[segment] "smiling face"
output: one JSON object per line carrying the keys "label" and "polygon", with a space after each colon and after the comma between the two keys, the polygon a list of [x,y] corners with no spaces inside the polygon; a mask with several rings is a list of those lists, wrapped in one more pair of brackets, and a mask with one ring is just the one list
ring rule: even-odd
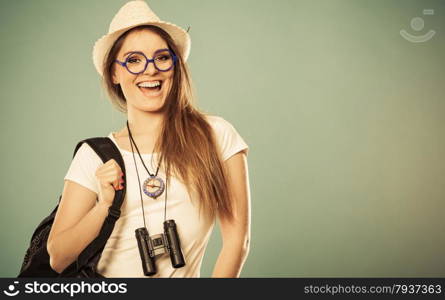
{"label": "smiling face", "polygon": [[[165,72],[157,70],[153,63],[149,63],[145,71],[139,74],[131,74],[127,68],[116,63],[113,69],[112,78],[114,84],[119,84],[125,97],[128,111],[133,108],[148,112],[159,112],[163,107],[172,85],[174,71],[174,67]],[[165,40],[161,38],[158,34],[148,29],[134,30],[126,36],[121,48],[117,54],[116,59],[122,62],[127,61],[127,66],[131,69],[131,64],[135,65],[142,56],[131,54],[133,52],[139,52],[144,54],[146,58],[151,59],[158,53],[160,49],[167,49],[169,48]],[[159,57],[158,61],[165,60],[165,57]]]}

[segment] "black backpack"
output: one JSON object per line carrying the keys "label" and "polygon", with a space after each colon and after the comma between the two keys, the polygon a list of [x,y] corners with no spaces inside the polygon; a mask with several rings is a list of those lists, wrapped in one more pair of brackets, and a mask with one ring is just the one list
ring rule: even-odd
{"label": "black backpack", "polygon": [[[105,220],[97,237],[79,254],[78,258],[61,273],[59,274],[52,269],[49,262],[49,255],[47,251],[47,240],[62,196],[59,197],[58,203],[50,215],[45,218],[38,226],[33,233],[29,247],[26,252],[18,278],[19,277],[104,277],[96,271],[96,268],[106,243],[114,228],[115,223],[120,216],[120,209],[125,197],[126,186],[124,183],[124,189],[115,191],[115,196],[112,205],[109,209],[109,213]],[[113,158],[119,165],[125,177],[125,167],[123,159],[116,145],[107,137],[97,137],[83,140],[78,143],[73,154],[73,158],[80,147],[83,143],[87,143],[98,155],[104,163]]]}

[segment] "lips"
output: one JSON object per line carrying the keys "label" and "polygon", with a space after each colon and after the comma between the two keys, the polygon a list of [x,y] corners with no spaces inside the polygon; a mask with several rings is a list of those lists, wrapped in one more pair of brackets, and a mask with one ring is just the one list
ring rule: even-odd
{"label": "lips", "polygon": [[153,81],[147,81],[139,82],[137,85],[138,89],[147,97],[156,97],[161,95],[163,83],[162,80],[157,80]]}
{"label": "lips", "polygon": [[152,81],[142,81],[138,83],[137,84],[138,87],[153,88],[157,87],[162,85],[162,80],[154,80]]}

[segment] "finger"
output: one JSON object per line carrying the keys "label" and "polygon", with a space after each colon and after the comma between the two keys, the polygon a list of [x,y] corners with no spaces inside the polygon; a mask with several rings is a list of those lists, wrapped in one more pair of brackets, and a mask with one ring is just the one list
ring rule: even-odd
{"label": "finger", "polygon": [[106,164],[109,165],[113,165],[117,162],[113,159],[111,159],[107,161]]}
{"label": "finger", "polygon": [[119,182],[120,181],[116,179],[114,182],[114,184],[116,188],[116,190],[119,190],[121,187]]}
{"label": "finger", "polygon": [[100,177],[99,180],[99,182],[102,188],[109,188],[110,186],[117,190],[118,186],[115,181],[114,178],[108,177]]}
{"label": "finger", "polygon": [[114,189],[116,190],[120,189],[120,182],[119,177],[116,176],[116,172],[114,171],[112,171],[111,174],[109,174],[107,178],[109,183],[109,184],[113,185]]}
{"label": "finger", "polygon": [[119,172],[113,167],[108,167],[108,168],[101,170],[100,175],[108,179],[111,178],[110,182],[114,180],[115,179],[119,178]]}
{"label": "finger", "polygon": [[123,189],[124,187],[125,182],[124,181],[122,178],[119,178],[119,181],[120,189]]}
{"label": "finger", "polygon": [[120,169],[120,167],[118,163],[113,159],[112,158],[112,162],[113,166],[117,169]]}
{"label": "finger", "polygon": [[115,169],[119,177],[121,177],[123,173],[122,170],[118,164]]}
{"label": "finger", "polygon": [[108,187],[111,185],[115,190],[118,189],[119,185],[115,175],[114,176],[114,172],[107,171],[107,175],[103,175],[100,177],[100,181],[101,183],[104,187]]}
{"label": "finger", "polygon": [[107,174],[108,171],[113,169],[114,168],[110,165],[105,164],[100,166],[96,169],[96,176],[108,175]]}
{"label": "finger", "polygon": [[115,176],[114,171],[112,175],[109,175],[108,179],[110,184],[112,184],[116,191],[117,190],[119,189],[119,183],[118,178]]}

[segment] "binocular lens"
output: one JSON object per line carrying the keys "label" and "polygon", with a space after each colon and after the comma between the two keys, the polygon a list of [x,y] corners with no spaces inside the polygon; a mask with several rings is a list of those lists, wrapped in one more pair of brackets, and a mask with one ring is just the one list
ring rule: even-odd
{"label": "binocular lens", "polygon": [[156,267],[154,263],[153,259],[150,254],[149,244],[149,237],[148,230],[144,227],[142,228],[136,229],[135,233],[137,241],[143,269],[144,273],[144,275],[149,276],[156,274]]}
{"label": "binocular lens", "polygon": [[164,231],[167,238],[170,250],[170,255],[172,266],[175,268],[179,268],[184,266],[185,265],[185,261],[181,250],[179,236],[177,232],[176,225],[174,220],[168,220],[164,222]]}
{"label": "binocular lens", "polygon": [[135,232],[142,264],[144,275],[149,276],[156,274],[155,257],[168,252],[170,257],[172,266],[175,268],[179,268],[185,266],[185,261],[181,249],[179,236],[177,230],[175,220],[168,220],[164,222],[164,233],[155,235],[150,237],[147,229],[144,227],[136,229]]}

